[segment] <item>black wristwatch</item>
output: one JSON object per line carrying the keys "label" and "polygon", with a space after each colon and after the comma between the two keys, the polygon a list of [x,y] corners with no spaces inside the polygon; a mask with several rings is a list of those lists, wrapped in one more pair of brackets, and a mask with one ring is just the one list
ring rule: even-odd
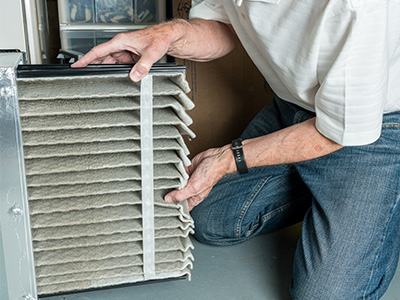
{"label": "black wristwatch", "polygon": [[236,139],[232,141],[232,148],[238,173],[241,174],[243,174],[248,173],[248,169],[245,160],[242,147],[242,139]]}

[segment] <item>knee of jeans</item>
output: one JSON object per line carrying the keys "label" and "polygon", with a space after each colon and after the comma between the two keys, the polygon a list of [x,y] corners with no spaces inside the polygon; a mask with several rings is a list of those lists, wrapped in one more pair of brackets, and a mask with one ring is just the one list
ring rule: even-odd
{"label": "knee of jeans", "polygon": [[320,300],[340,300],[367,299],[379,299],[378,295],[382,295],[385,289],[382,285],[375,288],[369,285],[364,275],[357,276],[350,271],[344,271],[345,267],[341,266],[340,263],[336,265],[334,264],[327,266],[322,266],[319,268],[314,268],[311,270],[300,272],[294,266],[294,271],[290,289],[290,293],[293,300],[303,300],[307,299]]}
{"label": "knee of jeans", "polygon": [[235,245],[243,242],[248,239],[241,238],[237,238],[233,236],[229,236],[221,234],[221,232],[217,232],[213,231],[208,228],[200,227],[196,225],[195,226],[194,232],[195,230],[194,236],[197,240],[204,244],[215,246],[224,246]]}
{"label": "knee of jeans", "polygon": [[362,298],[361,292],[354,289],[357,289],[355,285],[344,278],[338,281],[334,281],[325,276],[313,275],[309,274],[307,280],[298,280],[295,276],[292,280],[290,289],[290,293],[293,300],[304,300],[308,299],[319,300],[330,300],[328,299],[337,300],[347,300],[358,299]]}
{"label": "knee of jeans", "polygon": [[193,217],[195,227],[194,229],[195,233],[194,234],[195,238],[202,243],[209,245],[218,246],[225,246],[237,244],[242,242],[245,240],[235,236],[234,229],[234,224],[230,225],[228,220],[219,220],[216,218],[211,218],[207,213],[207,211],[194,209],[191,213],[192,219]]}

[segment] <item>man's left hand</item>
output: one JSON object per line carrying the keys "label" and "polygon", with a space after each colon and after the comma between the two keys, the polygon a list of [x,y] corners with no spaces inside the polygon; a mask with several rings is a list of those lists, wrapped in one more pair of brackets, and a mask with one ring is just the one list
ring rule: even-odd
{"label": "man's left hand", "polygon": [[234,161],[232,151],[229,145],[219,148],[210,149],[197,155],[192,161],[192,164],[188,167],[186,169],[190,178],[187,185],[183,188],[179,190],[175,190],[169,193],[165,197],[165,201],[170,203],[179,202],[184,200],[188,200],[189,210],[190,210],[197,205],[202,202],[205,197],[209,194],[212,188],[224,175],[234,171]]}

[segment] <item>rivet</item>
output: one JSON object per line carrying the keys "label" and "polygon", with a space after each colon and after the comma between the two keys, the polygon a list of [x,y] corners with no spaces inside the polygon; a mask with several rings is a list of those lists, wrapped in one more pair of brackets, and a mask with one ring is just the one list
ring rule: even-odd
{"label": "rivet", "polygon": [[23,214],[23,212],[22,208],[18,205],[15,205],[9,209],[9,213],[14,215],[18,216]]}

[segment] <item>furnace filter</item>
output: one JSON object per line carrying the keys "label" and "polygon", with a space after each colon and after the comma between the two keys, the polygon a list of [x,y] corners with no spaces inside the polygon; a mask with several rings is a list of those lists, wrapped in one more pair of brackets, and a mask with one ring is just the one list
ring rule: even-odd
{"label": "furnace filter", "polygon": [[[186,184],[188,177],[184,169],[190,162],[187,157],[189,152],[182,137],[186,135],[193,138],[194,134],[188,127],[192,121],[185,111],[193,108],[193,104],[186,95],[189,89],[183,72],[151,74],[151,125],[152,163],[151,168],[143,163],[141,131],[146,116],[141,115],[143,84],[130,81],[127,75],[103,75],[25,78],[17,80],[19,110],[22,136],[37,289],[39,295],[55,294],[150,280],[189,276],[193,259],[191,252],[192,246],[189,236],[193,231],[193,223],[186,203],[168,204],[163,201],[164,194],[173,189],[181,188]],[[153,201],[150,214],[146,214],[144,194],[146,167],[151,169]],[[145,231],[143,227],[145,223],[153,227]]]}

